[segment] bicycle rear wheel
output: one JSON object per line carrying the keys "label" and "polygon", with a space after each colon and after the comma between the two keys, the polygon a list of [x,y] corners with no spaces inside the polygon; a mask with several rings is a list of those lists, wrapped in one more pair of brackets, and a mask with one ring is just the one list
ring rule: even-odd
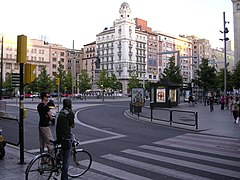
{"label": "bicycle rear wheel", "polygon": [[54,162],[52,157],[48,154],[42,154],[37,156],[33,159],[32,159],[27,168],[25,172],[26,178],[24,179],[29,180],[43,180],[50,179],[51,176],[54,168]]}
{"label": "bicycle rear wheel", "polygon": [[69,165],[68,174],[69,176],[75,178],[73,177],[78,177],[82,175],[88,171],[92,163],[92,158],[89,152],[86,151],[82,149],[77,149],[76,151],[72,151],[71,156],[69,161]]}

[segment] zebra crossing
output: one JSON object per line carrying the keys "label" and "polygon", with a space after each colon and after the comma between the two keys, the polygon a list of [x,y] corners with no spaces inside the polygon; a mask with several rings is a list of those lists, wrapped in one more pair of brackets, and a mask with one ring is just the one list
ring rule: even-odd
{"label": "zebra crossing", "polygon": [[90,175],[92,180],[98,174],[98,179],[121,179],[138,180],[161,179],[205,180],[210,179],[226,180],[231,179],[240,179],[240,140],[232,138],[220,137],[200,134],[188,133],[183,135],[155,142],[149,145],[142,145],[132,149],[127,149],[123,150],[119,153],[113,154],[108,154],[101,156],[101,162],[93,161],[90,172],[89,172],[81,178],[87,179]]}

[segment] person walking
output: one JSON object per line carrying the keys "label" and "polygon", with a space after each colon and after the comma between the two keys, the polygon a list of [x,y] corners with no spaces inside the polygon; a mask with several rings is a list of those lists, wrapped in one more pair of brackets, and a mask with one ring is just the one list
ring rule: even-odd
{"label": "person walking", "polygon": [[214,96],[212,92],[211,95],[209,98],[210,111],[211,113],[214,109]]}
{"label": "person walking", "polygon": [[235,99],[233,103],[232,110],[233,115],[234,119],[234,123],[238,123],[239,119],[239,98],[237,97],[235,97]]}
{"label": "person walking", "polygon": [[43,153],[44,151],[45,146],[47,147],[48,151],[49,154],[53,154],[53,146],[50,142],[50,140],[53,140],[53,136],[51,130],[49,126],[49,123],[52,119],[52,115],[50,110],[47,104],[48,102],[49,95],[45,92],[42,92],[40,93],[41,103],[38,104],[37,109],[40,118],[39,123],[39,133],[40,149],[40,153]]}
{"label": "person walking", "polygon": [[225,99],[223,94],[220,99],[221,110],[224,110],[225,103]]}
{"label": "person walking", "polygon": [[229,105],[228,103],[229,107],[229,111],[231,115],[232,114],[232,110],[233,102],[233,96],[230,96],[229,99]]}
{"label": "person walking", "polygon": [[72,110],[72,103],[70,99],[64,99],[63,102],[63,107],[60,112],[57,119],[56,131],[57,141],[61,144],[61,148],[63,160],[62,172],[61,176],[61,180],[68,180],[68,174],[69,160],[71,151],[73,136],[70,129],[75,127],[74,118],[74,114]]}

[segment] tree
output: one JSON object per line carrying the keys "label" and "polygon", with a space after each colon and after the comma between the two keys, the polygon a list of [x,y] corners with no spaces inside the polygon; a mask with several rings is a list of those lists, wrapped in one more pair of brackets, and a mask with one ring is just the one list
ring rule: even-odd
{"label": "tree", "polygon": [[101,72],[100,72],[98,81],[96,83],[98,87],[98,88],[103,90],[109,87],[109,77],[108,79],[106,70],[101,70]]}
{"label": "tree", "polygon": [[63,75],[62,83],[60,87],[61,87],[61,92],[72,93],[72,74],[73,73],[69,72],[65,75],[63,73],[62,77]]}
{"label": "tree", "polygon": [[214,66],[209,66],[208,63],[208,59],[205,59],[203,58],[198,70],[197,71],[198,79],[197,77],[196,83],[198,86],[203,88],[204,94],[210,89],[214,89],[216,86],[216,70]]}
{"label": "tree", "polygon": [[117,79],[116,75],[114,74],[113,73],[111,77],[109,77],[109,88],[113,90],[113,91],[120,90],[121,90],[121,86],[122,88],[121,84]]}
{"label": "tree", "polygon": [[142,85],[139,80],[135,72],[133,72],[130,77],[128,84],[128,87],[130,90],[134,88],[138,88],[142,87]]}
{"label": "tree", "polygon": [[[57,78],[57,76],[60,80],[60,86],[59,84],[60,88],[60,92],[65,92],[66,88],[69,87],[69,83],[73,82],[72,81],[72,79],[68,77],[66,77],[67,75],[64,69],[64,67],[59,60],[58,65],[58,69],[57,69],[58,71],[57,75],[54,77]],[[67,82],[68,81],[70,82]]]}
{"label": "tree", "polygon": [[41,71],[41,72],[36,80],[37,82],[38,91],[41,92],[52,92],[54,88],[54,83],[50,77],[51,76],[47,73],[46,68],[47,67],[43,67]]}
{"label": "tree", "polygon": [[[220,90],[224,91],[224,69],[220,69],[220,70],[221,71],[217,72],[216,81],[216,87],[222,89]],[[233,88],[232,81],[232,74],[231,72],[227,70],[226,72],[227,82],[226,80],[227,84],[227,90],[231,90]]]}
{"label": "tree", "polygon": [[167,66],[164,70],[162,74],[162,78],[159,79],[163,82],[166,82],[176,84],[181,84],[183,83],[182,74],[181,76],[181,71],[180,67],[175,65],[175,58],[174,56],[170,58],[168,64],[167,62]]}
{"label": "tree", "polygon": [[86,70],[83,70],[79,76],[79,84],[78,84],[80,92],[84,93],[86,90],[91,89],[90,78]]}
{"label": "tree", "polygon": [[12,74],[7,74],[6,77],[5,81],[3,83],[3,88],[6,89],[10,90],[11,92],[13,90],[12,85]]}

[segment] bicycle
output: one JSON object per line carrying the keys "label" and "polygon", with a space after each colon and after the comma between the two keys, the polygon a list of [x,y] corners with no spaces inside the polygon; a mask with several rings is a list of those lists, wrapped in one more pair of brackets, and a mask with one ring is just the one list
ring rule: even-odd
{"label": "bicycle", "polygon": [[[61,148],[58,144],[57,140],[53,141],[49,141],[53,144],[54,148],[53,156],[48,153],[43,153],[36,156],[31,160],[27,168],[26,169],[25,174],[26,180],[31,180],[50,179],[52,176],[54,172],[55,176],[59,176],[61,173],[62,162],[61,157]],[[87,172],[89,170],[92,163],[92,159],[91,155],[88,151],[81,149],[77,149],[77,147],[80,143],[79,141],[74,138],[71,152],[69,165],[68,176],[74,178],[81,176]]]}

